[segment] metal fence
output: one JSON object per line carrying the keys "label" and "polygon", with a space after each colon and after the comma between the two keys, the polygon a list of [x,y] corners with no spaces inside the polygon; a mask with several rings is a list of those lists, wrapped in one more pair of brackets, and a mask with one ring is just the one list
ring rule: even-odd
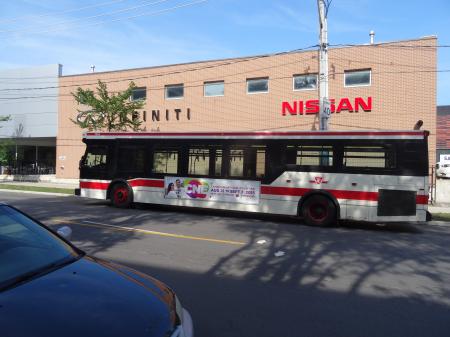
{"label": "metal fence", "polygon": [[3,172],[4,174],[19,175],[46,175],[55,174],[55,167],[48,166],[44,166],[26,165],[28,166],[9,167],[4,169]]}

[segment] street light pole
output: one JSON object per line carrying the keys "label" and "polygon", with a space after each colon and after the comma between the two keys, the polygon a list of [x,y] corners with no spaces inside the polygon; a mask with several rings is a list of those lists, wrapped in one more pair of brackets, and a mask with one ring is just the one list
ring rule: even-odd
{"label": "street light pole", "polygon": [[327,12],[326,7],[325,0],[317,0],[318,5],[319,17],[319,26],[320,30],[319,39],[319,103],[320,107],[319,114],[319,130],[328,130],[328,120],[330,116],[331,112],[330,107],[330,102],[328,98],[328,42],[327,19]]}

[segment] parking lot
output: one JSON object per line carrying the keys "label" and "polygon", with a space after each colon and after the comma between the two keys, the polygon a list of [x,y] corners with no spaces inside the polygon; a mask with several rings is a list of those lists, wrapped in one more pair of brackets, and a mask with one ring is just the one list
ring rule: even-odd
{"label": "parking lot", "polygon": [[133,209],[116,209],[103,202],[70,197],[62,197],[1,191],[0,200],[10,203],[46,224],[57,227],[66,224],[73,228],[73,242],[92,255],[122,263],[159,278],[175,289],[184,305],[192,313],[197,337],[252,336],[447,336],[450,329],[450,223],[434,222],[423,225],[406,224],[386,225],[373,225],[349,223],[337,228],[314,228],[302,225],[300,220],[291,218],[197,210],[180,210],[150,206],[139,206]]}

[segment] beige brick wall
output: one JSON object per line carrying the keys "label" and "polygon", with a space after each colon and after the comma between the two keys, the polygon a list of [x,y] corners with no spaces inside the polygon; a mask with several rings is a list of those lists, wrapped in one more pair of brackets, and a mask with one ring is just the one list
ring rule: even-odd
{"label": "beige brick wall", "polygon": [[[293,91],[293,74],[316,73],[318,69],[317,50],[298,53],[256,58],[223,60],[158,67],[60,77],[59,124],[57,142],[57,178],[78,178],[78,163],[84,150],[84,145],[81,141],[82,131],[68,119],[75,118],[77,106],[70,94],[79,86],[93,89],[98,79],[107,82],[110,91],[124,91],[132,77],[138,86],[147,87],[147,99],[145,108],[147,119],[145,126],[148,131],[154,130],[179,132],[184,131],[310,130],[318,127],[317,115],[281,115],[282,101],[318,99],[318,91]],[[436,129],[436,49],[436,38],[431,37],[387,44],[338,48],[331,49],[329,55],[330,77],[329,96],[338,99],[348,96],[352,102],[355,97],[373,97],[372,111],[355,113],[345,111],[331,116],[330,129],[340,130],[357,129],[412,129],[418,119],[424,120],[424,128],[432,132],[429,141],[431,163],[435,163]],[[372,82],[370,86],[358,87],[344,87],[344,70],[372,68]],[[246,94],[246,78],[269,77],[269,94]],[[225,95],[221,97],[203,97],[203,82],[215,80],[225,80]],[[170,100],[164,99],[164,85],[184,83],[185,90],[184,99]],[[161,115],[160,122],[153,122],[151,110],[159,110]],[[176,121],[174,109],[181,109],[180,119]],[[192,118],[187,119],[186,112],[189,107]],[[166,109],[169,109],[169,120],[165,119]]]}

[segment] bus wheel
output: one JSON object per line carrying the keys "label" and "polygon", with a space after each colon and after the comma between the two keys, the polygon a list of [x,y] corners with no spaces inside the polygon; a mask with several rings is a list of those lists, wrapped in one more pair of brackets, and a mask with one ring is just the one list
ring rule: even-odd
{"label": "bus wheel", "polygon": [[113,206],[120,208],[128,208],[131,204],[133,200],[133,193],[129,186],[123,183],[119,183],[114,185],[111,192],[111,202]]}
{"label": "bus wheel", "polygon": [[319,194],[315,194],[307,198],[303,204],[301,210],[301,214],[306,224],[312,226],[321,226],[323,227],[335,225],[337,222],[337,212],[336,207],[332,201],[328,197]]}

